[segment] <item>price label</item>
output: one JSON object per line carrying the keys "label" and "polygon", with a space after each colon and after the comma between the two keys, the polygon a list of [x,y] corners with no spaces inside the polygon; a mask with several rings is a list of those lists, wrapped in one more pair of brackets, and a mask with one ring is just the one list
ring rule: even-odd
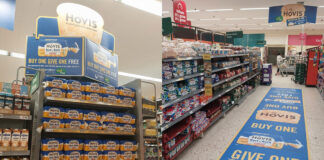
{"label": "price label", "polygon": [[19,116],[19,119],[28,120],[29,118],[29,116]]}
{"label": "price label", "polygon": [[203,60],[211,60],[211,55],[209,54],[203,54]]}
{"label": "price label", "polygon": [[188,112],[191,114],[194,112],[192,111]]}

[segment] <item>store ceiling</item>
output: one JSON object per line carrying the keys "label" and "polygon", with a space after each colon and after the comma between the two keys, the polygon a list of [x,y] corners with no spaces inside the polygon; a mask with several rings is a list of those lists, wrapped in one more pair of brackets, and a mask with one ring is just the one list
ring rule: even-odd
{"label": "store ceiling", "polygon": [[[284,0],[286,1],[278,0],[184,0],[186,3],[187,11],[193,11],[187,13],[188,19],[192,21],[192,25],[216,31],[245,30],[270,30],[292,30],[301,29],[301,25],[297,26],[290,27],[286,27],[286,23],[274,23],[268,24],[268,9],[252,10],[239,10],[242,8],[267,8],[271,6],[275,6],[289,4],[293,4],[301,1],[293,0]],[[306,24],[305,27],[307,29],[324,29],[324,7],[320,7],[322,8],[318,8],[317,15],[317,24]],[[163,17],[172,17],[172,0],[163,0],[162,6],[163,8]],[[324,0],[308,0],[303,2],[305,5],[316,6],[324,6]],[[209,12],[205,10],[210,10],[212,9],[233,9],[231,10]],[[198,12],[194,12],[194,10],[199,10]]]}

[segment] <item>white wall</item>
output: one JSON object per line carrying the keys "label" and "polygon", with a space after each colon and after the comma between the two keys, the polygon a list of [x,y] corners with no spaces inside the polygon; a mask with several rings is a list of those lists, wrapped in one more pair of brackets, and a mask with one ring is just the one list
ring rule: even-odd
{"label": "white wall", "polygon": [[[161,17],[127,6],[114,0],[98,0],[94,1],[84,0],[17,0],[15,26],[13,31],[11,31],[0,28],[0,49],[16,52],[25,53],[26,45],[26,36],[35,34],[36,18],[39,16],[57,16],[56,11],[57,5],[64,2],[73,2],[87,6],[95,10],[100,14],[101,14],[105,22],[104,29],[112,33],[116,36],[116,51],[119,56],[119,71],[157,78],[161,78],[161,25]],[[6,70],[1,70],[0,74],[4,76],[3,71],[11,72],[15,72],[16,68],[14,66],[6,67]],[[120,86],[130,79],[120,75]],[[0,81],[11,80],[15,79],[10,74],[5,80],[0,76]],[[9,65],[4,59],[3,63],[0,63],[0,69]],[[158,96],[161,91],[161,83],[157,83],[159,87]],[[22,60],[16,60],[20,62],[11,61],[14,63],[20,63]]]}
{"label": "white wall", "polygon": [[[18,67],[26,65],[25,64],[25,60],[23,59],[6,56],[4,56],[0,55],[0,82],[11,82],[16,79],[16,71]],[[19,71],[19,75],[20,81],[23,76],[24,78],[24,70],[22,69],[20,73]]]}

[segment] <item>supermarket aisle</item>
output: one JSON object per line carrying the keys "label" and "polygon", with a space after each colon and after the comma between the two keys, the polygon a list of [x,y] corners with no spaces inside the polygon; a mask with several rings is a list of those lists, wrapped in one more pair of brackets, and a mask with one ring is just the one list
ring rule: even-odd
{"label": "supermarket aisle", "polygon": [[[304,108],[305,108],[307,128],[309,136],[309,140],[310,158],[313,160],[319,160],[324,156],[324,152],[320,149],[324,147],[324,124],[323,126],[324,118],[324,102],[321,98],[316,88],[296,84],[291,80],[291,76],[285,77],[277,76],[273,76],[273,82],[271,86],[259,86],[254,93],[251,94],[244,102],[227,113],[224,118],[220,119],[219,121],[206,131],[204,137],[198,140],[196,140],[177,158],[180,160],[216,160],[226,148],[251,114],[271,87],[294,88],[303,89],[304,103]],[[275,67],[272,71],[276,71]]]}

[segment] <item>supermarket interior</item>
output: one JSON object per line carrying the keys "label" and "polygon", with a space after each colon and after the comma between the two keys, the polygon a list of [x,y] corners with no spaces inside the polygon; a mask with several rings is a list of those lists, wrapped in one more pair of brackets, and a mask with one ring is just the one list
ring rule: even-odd
{"label": "supermarket interior", "polygon": [[0,0],[0,160],[215,160],[322,160],[324,156],[324,61],[324,1],[312,0],[303,1],[291,0],[281,1],[233,0],[72,0]]}
{"label": "supermarket interior", "polygon": [[163,88],[161,109],[163,113],[161,129],[162,135],[163,159],[171,160],[175,159],[184,160],[209,160],[213,159],[228,160],[292,160],[323,159],[324,128],[322,124],[324,111],[324,94],[323,90],[324,80],[323,29],[324,5],[323,1],[303,1],[289,0],[285,1],[227,0],[206,0],[202,1],[188,0],[162,0],[163,29],[162,52],[162,82]]}

